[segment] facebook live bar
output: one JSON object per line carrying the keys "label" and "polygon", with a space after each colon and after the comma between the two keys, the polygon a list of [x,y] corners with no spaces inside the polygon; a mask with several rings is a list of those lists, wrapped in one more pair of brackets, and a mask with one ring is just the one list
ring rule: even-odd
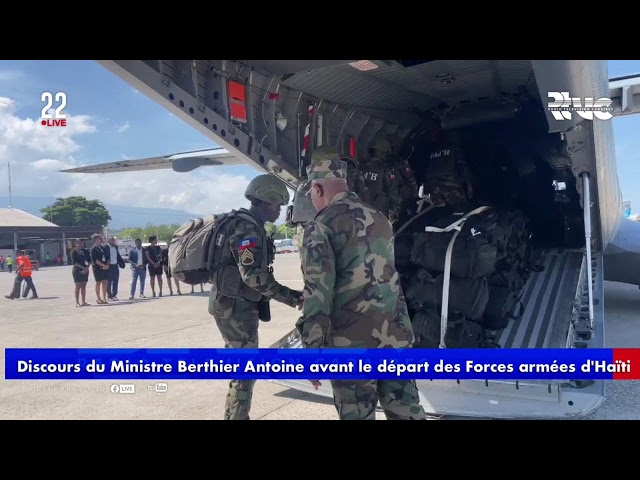
{"label": "facebook live bar", "polygon": [[8,348],[5,353],[5,378],[9,380],[153,379],[158,380],[179,379],[192,380],[247,379],[414,379],[418,380],[461,379],[489,380],[494,379],[529,380],[575,380],[584,379],[627,380],[640,379],[640,349],[403,349],[167,349],[26,349]]}

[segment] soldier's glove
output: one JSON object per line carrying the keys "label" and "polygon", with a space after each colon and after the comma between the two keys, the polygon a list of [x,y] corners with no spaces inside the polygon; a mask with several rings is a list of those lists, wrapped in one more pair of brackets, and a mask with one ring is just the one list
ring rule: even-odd
{"label": "soldier's glove", "polygon": [[296,298],[297,302],[296,308],[297,306],[298,310],[302,310],[304,301],[304,297],[303,292],[294,291],[294,298]]}
{"label": "soldier's glove", "polygon": [[268,322],[271,320],[270,307],[269,299],[265,297],[258,302],[258,319],[264,322]]}

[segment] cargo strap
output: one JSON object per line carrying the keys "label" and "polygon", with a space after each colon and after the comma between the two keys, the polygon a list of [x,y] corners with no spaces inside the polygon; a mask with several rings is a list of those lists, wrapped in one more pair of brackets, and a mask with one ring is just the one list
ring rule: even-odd
{"label": "cargo strap", "polygon": [[422,210],[425,204],[425,203],[429,203],[432,207],[434,205],[433,201],[430,196],[431,195],[425,195],[424,192],[424,185],[422,184],[419,189],[419,194],[418,192],[419,200],[416,202],[417,206],[417,213],[421,213]]}
{"label": "cargo strap", "polygon": [[429,226],[425,227],[425,232],[432,232],[441,233],[455,231],[450,241],[446,252],[444,270],[441,316],[440,337],[440,343],[439,348],[446,348],[445,342],[448,323],[448,310],[452,254],[454,243],[464,224],[469,217],[484,212],[492,207],[487,206],[481,206],[466,214],[455,222],[444,228],[433,227]]}
{"label": "cargo strap", "polygon": [[[433,201],[430,197],[423,194],[423,186],[420,187],[419,195],[420,199],[416,202],[417,206],[417,213],[411,218],[402,225],[394,234],[394,238],[400,234],[404,230],[412,223],[417,219],[430,211],[434,208],[441,207],[445,205],[443,203],[437,204],[433,203]],[[424,210],[422,209],[425,207],[425,203],[429,203]]]}
{"label": "cargo strap", "polygon": [[394,237],[394,238],[397,236],[404,230],[412,223],[417,219],[423,215],[424,215],[437,206],[433,204],[430,204],[426,209],[415,215],[407,221],[395,232]]}

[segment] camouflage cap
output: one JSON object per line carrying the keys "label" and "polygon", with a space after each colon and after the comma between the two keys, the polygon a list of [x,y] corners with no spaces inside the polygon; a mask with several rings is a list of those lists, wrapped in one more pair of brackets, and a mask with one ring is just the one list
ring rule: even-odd
{"label": "camouflage cap", "polygon": [[326,145],[322,145],[314,150],[312,154],[312,162],[318,162],[326,160],[339,159],[341,156],[337,149]]}
{"label": "camouflage cap", "polygon": [[347,180],[347,163],[338,157],[336,157],[332,159],[315,160],[311,165],[309,165],[306,170],[309,183],[318,180],[334,178]]}

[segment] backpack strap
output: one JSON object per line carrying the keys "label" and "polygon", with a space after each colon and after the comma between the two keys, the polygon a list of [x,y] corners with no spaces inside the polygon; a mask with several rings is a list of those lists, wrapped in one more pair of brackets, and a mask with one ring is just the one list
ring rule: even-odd
{"label": "backpack strap", "polygon": [[[226,233],[221,233],[220,229],[227,228],[229,222],[237,222],[238,216],[258,226],[260,225],[255,218],[249,214],[234,209],[230,211],[226,217],[222,219],[221,223],[217,226],[216,238],[212,239],[212,242],[215,242],[215,246],[218,247],[223,247],[225,240],[227,236]],[[235,260],[231,254],[223,261],[214,265],[215,260],[214,247],[210,247],[211,257],[208,261],[208,268],[211,277],[224,268],[235,264]],[[223,259],[225,254],[223,252]]]}

